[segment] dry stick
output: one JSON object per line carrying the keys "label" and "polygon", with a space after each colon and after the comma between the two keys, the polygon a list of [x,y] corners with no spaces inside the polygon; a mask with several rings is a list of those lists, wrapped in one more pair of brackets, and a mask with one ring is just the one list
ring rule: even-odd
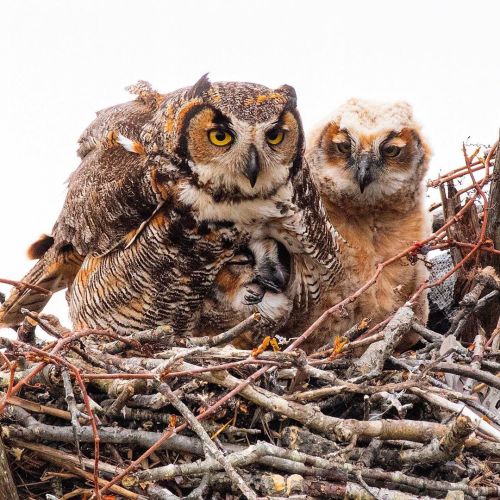
{"label": "dry stick", "polygon": [[470,172],[470,171],[475,172],[483,169],[485,166],[483,165],[469,169],[469,166],[473,166],[473,163],[469,163],[462,172],[458,172],[453,174],[448,175],[444,177],[428,182],[428,187],[437,187],[440,185],[455,179],[461,177]]}
{"label": "dry stick", "polygon": [[[238,349],[232,346],[226,346],[224,347],[215,347],[203,349],[195,357],[196,361],[203,360],[218,360],[222,359],[227,362],[229,360],[247,360],[252,354],[252,350]],[[284,353],[281,351],[264,351],[258,355],[257,361],[270,361],[278,363],[294,363],[298,356],[298,353]],[[189,348],[181,347],[170,347],[167,351],[155,353],[155,358],[170,359],[174,354],[188,352],[188,354],[183,358],[188,359],[192,357]]]}
{"label": "dry stick", "polygon": [[7,500],[19,500],[16,486],[14,481],[12,475],[9,464],[7,452],[1,437],[0,435],[0,499]]}
{"label": "dry stick", "polygon": [[7,399],[7,404],[17,406],[34,413],[41,413],[49,415],[54,416],[61,419],[71,421],[71,413],[68,411],[62,410],[58,408],[44,405],[21,398],[16,396],[12,396]]}
{"label": "dry stick", "polygon": [[[84,330],[73,332],[62,326],[55,317],[34,312],[24,308],[20,311],[35,321],[36,321],[45,332],[59,339],[62,338],[69,338],[76,335],[80,338],[94,335],[110,337],[131,347],[134,347],[140,349],[141,345],[138,341],[133,338],[128,338],[109,330],[86,329]],[[53,324],[57,320],[57,325]]]}
{"label": "dry stick", "polygon": [[206,497],[206,493],[210,484],[210,474],[204,474],[200,483],[194,490],[192,490],[190,494],[185,497],[185,500],[202,500]]}
{"label": "dry stick", "polygon": [[469,366],[454,364],[456,363],[441,362],[431,368],[432,371],[440,371],[464,376],[484,383],[496,389],[500,390],[500,379],[499,377],[484,371]]}
{"label": "dry stick", "polygon": [[[467,165],[448,171],[444,177],[438,177],[437,179],[428,181],[427,186],[430,187],[436,187],[448,181],[450,175],[459,174],[458,177],[464,176],[467,172]],[[484,162],[481,160],[477,160],[470,165],[474,166],[481,165],[477,170],[484,168]]]}
{"label": "dry stick", "polygon": [[[169,325],[162,325],[155,328],[134,333],[129,336],[124,338],[137,344],[138,342],[138,347],[145,343],[167,344],[170,345],[174,340],[179,338],[174,335],[173,328]],[[127,343],[119,340],[110,342],[100,346],[100,349],[105,352],[112,354],[117,354],[123,351],[127,348]]]}
{"label": "dry stick", "polygon": [[[197,337],[189,339],[189,343],[195,346],[211,347],[230,342],[256,324],[260,319],[260,313],[255,313],[234,327],[227,331],[213,337],[207,336],[201,337]],[[168,338],[175,339],[172,328],[168,325],[163,325],[153,329],[140,332],[131,335],[130,339],[140,343],[149,342],[161,342]],[[126,346],[122,341],[115,341],[102,346],[102,351],[112,354],[116,354],[124,350]]]}
{"label": "dry stick", "polygon": [[[70,471],[88,481],[92,481],[92,475],[78,467],[78,459],[70,454],[61,451],[38,443],[32,443],[16,439],[12,439],[12,444],[32,451],[44,459]],[[126,498],[133,500],[145,500],[145,497],[138,495],[119,486],[115,486],[112,491]],[[114,474],[117,468],[105,463],[101,463],[102,470],[106,470],[108,474]],[[84,466],[91,469],[94,465],[92,460],[84,458],[83,460]],[[103,479],[99,478],[100,483],[106,481]]]}
{"label": "dry stick", "polygon": [[439,380],[432,377],[428,377],[428,379],[432,385],[441,389],[445,391],[450,397],[462,402],[471,408],[479,412],[487,417],[498,426],[500,427],[500,416],[497,412],[490,410],[479,403],[474,399],[470,396],[466,396],[460,392],[454,391],[445,383]]}
{"label": "dry stick", "polygon": [[[497,150],[496,159],[490,187],[490,211],[488,214],[487,237],[491,239],[494,247],[500,250],[500,155]],[[486,260],[488,264],[498,269],[500,266],[500,257],[488,256]]]}
{"label": "dry stick", "polygon": [[[474,184],[471,184],[466,187],[456,191],[457,192],[453,195],[452,199],[458,200],[461,195],[467,193],[473,189],[474,189]],[[442,206],[442,202],[432,204],[429,208],[429,212],[433,211]],[[468,172],[464,172],[464,174],[466,173]],[[487,179],[490,180],[490,178]],[[438,186],[433,186],[436,187]]]}
{"label": "dry stick", "polygon": [[22,281],[17,281],[0,278],[0,283],[18,287],[22,287],[29,288],[34,290],[48,295],[52,295],[52,292],[42,287],[35,285]]}
{"label": "dry stick", "polygon": [[454,413],[459,414],[461,413],[470,418],[475,425],[482,431],[500,442],[500,431],[485,421],[479,416],[471,410],[464,404],[458,404],[450,401],[437,394],[428,392],[415,387],[412,387],[410,391],[429,401],[429,402]]}
{"label": "dry stick", "polygon": [[[208,458],[202,461],[187,463],[179,465],[172,464],[142,471],[135,473],[136,478],[140,481],[152,481],[167,480],[180,475],[183,476],[203,474],[209,472],[220,471],[223,467],[216,459]],[[257,444],[249,446],[245,449],[231,453],[226,458],[233,467],[242,467],[259,462],[262,457],[282,457],[299,462],[306,462],[305,457],[316,459],[316,457],[308,456],[294,450],[286,450],[266,442],[258,441]],[[323,460],[323,464],[329,464],[326,468],[330,469],[339,467],[338,465],[327,460]]]}
{"label": "dry stick", "polygon": [[421,337],[428,341],[432,343],[442,343],[444,339],[443,335],[428,328],[422,325],[416,320],[412,322],[412,329],[416,331]]}
{"label": "dry stick", "polygon": [[409,306],[404,306],[399,308],[383,331],[384,336],[383,340],[370,345],[360,358],[354,362],[353,367],[352,374],[366,374],[371,373],[378,374],[382,373],[385,362],[392,354],[397,345],[406,333],[410,330],[414,315],[413,311]]}
{"label": "dry stick", "polygon": [[[456,247],[473,248],[474,244],[466,242],[457,241],[452,239],[446,239],[443,243],[432,245],[429,250],[443,250]],[[491,242],[487,241],[482,244],[482,245],[479,251],[488,253],[496,255],[500,255],[500,250],[491,247]]]}
{"label": "dry stick", "polygon": [[61,371],[62,378],[65,391],[65,399],[69,409],[71,416],[71,425],[73,430],[75,445],[80,462],[81,464],[81,454],[79,440],[80,424],[78,418],[80,413],[76,406],[76,400],[74,394],[72,384],[69,375],[68,370],[64,367]]}
{"label": "dry stick", "polygon": [[[307,391],[294,393],[286,398],[288,400],[295,401],[308,402],[323,398],[346,393],[366,394],[371,395],[383,392],[397,392],[408,389],[412,387],[421,387],[422,382],[415,380],[409,380],[399,383],[391,383],[379,386],[368,386],[341,381],[341,385],[323,387]],[[309,372],[308,368],[313,368],[309,367],[305,370]]]}
{"label": "dry stick", "polygon": [[132,384],[127,384],[122,390],[118,396],[108,408],[107,413],[114,416],[118,416],[129,400],[133,395],[135,391]]}
{"label": "dry stick", "polygon": [[474,313],[478,304],[479,298],[483,292],[491,283],[495,284],[496,273],[493,267],[489,266],[481,269],[474,279],[474,285],[471,291],[464,295],[464,296],[460,302],[460,309],[453,319],[452,323],[447,331],[446,335],[453,335],[458,338],[466,325],[470,316]]}
{"label": "dry stick", "polygon": [[12,396],[15,379],[16,363],[11,363],[5,354],[0,350],[0,355],[3,359],[9,369],[9,382],[7,391],[5,395],[0,403],[0,414],[2,413],[8,400]]}
{"label": "dry stick", "polygon": [[[470,364],[470,368],[474,370],[481,371],[481,364],[484,352],[486,339],[485,340],[484,330],[481,328],[479,328],[480,332],[476,336],[474,340],[474,349],[472,359]],[[464,388],[464,394],[471,394],[475,383],[473,378],[469,378],[465,381]]]}
{"label": "dry stick", "polygon": [[238,488],[248,499],[255,500],[258,496],[246,484],[238,473],[211,439],[206,431],[186,405],[175,395],[166,382],[159,385],[158,390],[167,397],[173,406],[179,411],[191,428],[198,436],[206,447],[212,456],[220,463],[231,479]]}
{"label": "dry stick", "polygon": [[237,325],[227,331],[217,335],[191,338],[190,343],[196,346],[204,346],[211,347],[230,342],[246,331],[254,326],[261,319],[259,313],[255,313],[244,320]]}
{"label": "dry stick", "polygon": [[[377,482],[381,481],[384,484],[391,483],[395,485],[405,485],[415,488],[419,491],[433,490],[445,492],[456,491],[462,491],[466,494],[475,497],[500,495],[500,487],[495,486],[487,487],[472,487],[460,482],[458,483],[453,483],[446,481],[438,481],[432,480],[427,477],[419,478],[409,476],[400,472],[387,472],[377,469],[362,470],[362,475],[365,480],[370,479]],[[354,466],[346,462],[343,466],[344,469],[350,472],[355,470]]]}
{"label": "dry stick", "polygon": [[465,445],[466,439],[473,433],[475,428],[470,418],[466,416],[458,416],[454,421],[444,436],[440,440],[434,439],[428,445],[416,450],[405,450],[400,453],[400,459],[405,464],[414,465],[440,463],[444,463],[457,457],[462,451]]}

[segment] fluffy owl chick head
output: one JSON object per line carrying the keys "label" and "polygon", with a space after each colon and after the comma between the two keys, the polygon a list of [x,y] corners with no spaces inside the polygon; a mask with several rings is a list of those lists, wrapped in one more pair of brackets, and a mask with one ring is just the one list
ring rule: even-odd
{"label": "fluffy owl chick head", "polygon": [[358,204],[367,207],[380,204],[398,196],[404,195],[406,191],[419,189],[428,165],[430,150],[420,133],[420,128],[413,118],[411,106],[405,102],[379,103],[357,99],[350,99],[334,113],[333,118],[313,132],[308,147],[307,156],[318,182],[323,195],[337,202],[348,199],[350,204]]}
{"label": "fluffy owl chick head", "polygon": [[209,196],[216,202],[225,201],[233,202],[270,196],[283,186],[301,165],[303,150],[303,132],[296,106],[296,95],[293,88],[285,85],[274,90],[258,84],[235,82],[212,83],[204,75],[194,86],[180,90],[166,96],[152,120],[143,130],[142,139],[147,154],[163,154],[183,172],[189,180],[191,186]]}

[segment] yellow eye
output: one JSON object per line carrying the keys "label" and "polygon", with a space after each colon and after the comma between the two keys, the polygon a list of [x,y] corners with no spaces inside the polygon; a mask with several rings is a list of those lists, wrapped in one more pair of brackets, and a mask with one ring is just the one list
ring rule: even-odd
{"label": "yellow eye", "polygon": [[269,145],[276,145],[280,144],[283,140],[285,135],[283,130],[278,128],[273,128],[266,133],[266,139]]}
{"label": "yellow eye", "polygon": [[225,130],[220,128],[215,128],[217,129],[212,129],[208,131],[208,137],[211,143],[217,146],[225,146],[229,144],[233,141],[233,136],[229,132]]}

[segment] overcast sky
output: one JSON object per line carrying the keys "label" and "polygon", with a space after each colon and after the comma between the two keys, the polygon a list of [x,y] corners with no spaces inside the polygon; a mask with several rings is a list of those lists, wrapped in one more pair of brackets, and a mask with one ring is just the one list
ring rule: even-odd
{"label": "overcast sky", "polygon": [[[20,279],[31,265],[25,256],[26,247],[41,233],[50,231],[64,200],[66,178],[77,166],[76,141],[97,110],[129,99],[123,87],[144,78],[160,91],[169,91],[195,82],[206,71],[212,79],[254,81],[273,87],[286,83],[295,86],[306,130],[331,113],[340,103],[353,96],[381,100],[403,99],[410,102],[434,151],[432,174],[461,164],[460,142],[468,137],[482,143],[493,143],[500,124],[500,1],[487,1],[326,1],[210,1],[127,1],[14,0],[2,2],[0,20],[1,73],[0,142],[1,153],[0,174],[0,278]],[[61,293],[53,299],[47,310],[65,316],[64,299]],[[6,292],[10,287],[0,285],[0,290]]]}

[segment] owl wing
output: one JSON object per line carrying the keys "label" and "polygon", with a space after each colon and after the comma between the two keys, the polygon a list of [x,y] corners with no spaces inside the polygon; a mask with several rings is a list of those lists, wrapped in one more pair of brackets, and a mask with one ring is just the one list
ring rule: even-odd
{"label": "owl wing", "polygon": [[120,147],[114,147],[109,149],[97,148],[86,155],[78,168],[70,177],[66,199],[53,231],[54,243],[60,246],[71,244],[80,254],[85,255],[90,253],[101,254],[109,251],[128,234],[138,228],[143,221],[147,220],[161,201],[161,193],[154,190],[151,173],[151,167],[145,156],[138,155],[126,151]]}
{"label": "owl wing", "polygon": [[340,252],[340,236],[329,221],[322,203],[319,191],[311,176],[308,164],[304,161],[303,166],[293,180],[293,193],[291,203],[288,211],[289,215],[283,222],[284,233],[282,237],[291,249],[292,259],[289,293],[293,298],[296,309],[307,310],[310,304],[318,301],[323,290],[340,277],[342,270],[342,264]]}
{"label": "owl wing", "polygon": [[[100,256],[88,255],[74,281],[70,296],[70,315],[76,328],[112,328],[116,331],[126,333],[168,324],[179,334],[191,334],[197,326],[204,328],[205,324],[199,322],[203,301],[208,297],[215,297],[215,279],[226,262],[232,258],[236,250],[248,240],[248,236],[235,228],[206,224],[204,228],[196,220],[190,210],[172,206],[167,202],[155,214],[134,242],[129,248],[119,247],[114,251]],[[227,287],[233,287],[233,283],[227,282]]]}
{"label": "owl wing", "polygon": [[[120,134],[133,141],[138,139],[143,125],[149,120],[156,107],[153,103],[160,99],[154,92],[148,91],[136,100],[108,108],[98,113],[97,117],[81,136],[78,153],[82,159],[80,166],[70,177],[66,199],[51,236],[44,235],[29,248],[28,254],[32,259],[39,259],[22,281],[41,287],[51,292],[55,292],[70,286],[85,256],[89,253],[104,253],[112,249],[128,235],[138,231],[142,224],[149,219],[167,195],[164,182],[158,183],[157,169],[147,161],[145,156],[132,153],[123,148],[117,141]],[[21,311],[24,307],[39,313],[50,299],[49,294],[22,286],[18,286],[13,289],[6,302],[0,306],[0,327],[14,327],[20,323],[24,316]]]}
{"label": "owl wing", "polygon": [[140,133],[144,124],[151,119],[154,108],[140,99],[108,108],[98,113],[96,120],[85,130],[80,139],[78,153],[82,159],[81,163],[69,178],[66,200],[53,231],[54,242],[60,246],[70,244],[82,255],[90,253],[101,254],[111,250],[127,235],[134,231],[151,216],[167,195],[167,191],[158,183],[157,171],[145,155],[129,151],[120,144],[120,140],[127,140],[129,145],[134,143],[138,144]]}
{"label": "owl wing", "polygon": [[279,223],[276,238],[286,245],[291,255],[291,274],[289,282],[288,293],[293,299],[296,308],[300,310],[307,310],[311,304],[318,301],[323,290],[342,275],[342,266],[340,240],[340,236],[330,223],[327,216],[321,200],[319,191],[311,176],[308,165],[304,162],[302,167],[293,178],[292,184],[293,188],[290,203],[283,207],[284,218]]}
{"label": "owl wing", "polygon": [[321,199],[319,191],[311,175],[309,167],[304,159],[303,167],[298,173],[293,182],[294,186],[292,200],[297,209],[297,219],[294,225],[296,236],[303,247],[303,254],[319,264],[319,271],[323,281],[332,282],[342,270],[339,241],[341,237],[329,221]]}

